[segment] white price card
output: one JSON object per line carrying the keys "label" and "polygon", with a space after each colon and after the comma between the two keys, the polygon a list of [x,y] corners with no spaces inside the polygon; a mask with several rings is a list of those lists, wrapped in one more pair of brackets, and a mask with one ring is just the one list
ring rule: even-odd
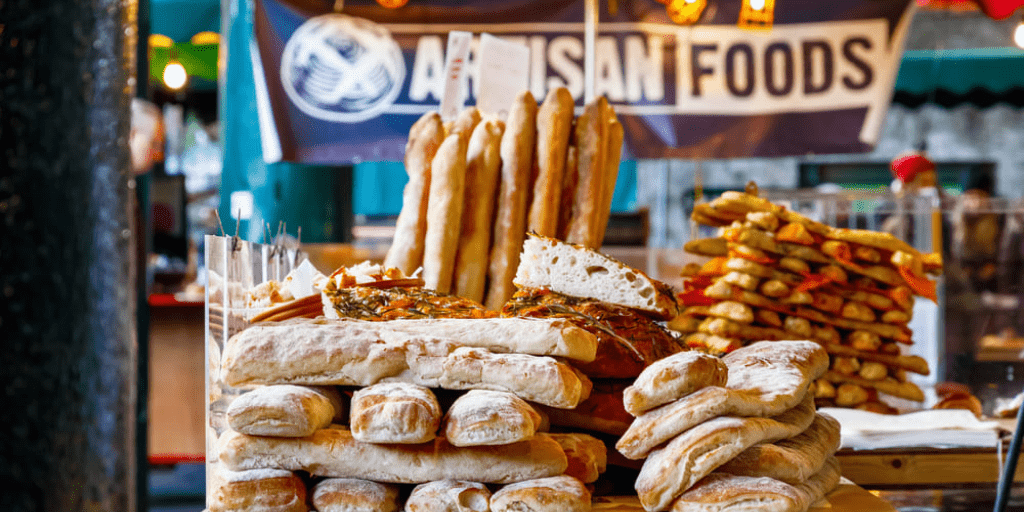
{"label": "white price card", "polygon": [[444,121],[453,120],[461,109],[465,102],[466,96],[464,75],[467,71],[472,36],[471,32],[453,31],[448,33],[448,38],[445,67],[445,86],[440,105],[440,115]]}
{"label": "white price card", "polygon": [[528,88],[530,55],[529,47],[503,40],[484,32],[481,36],[478,55],[479,75],[479,85],[477,89],[477,106],[481,113],[495,115],[504,118],[517,95]]}

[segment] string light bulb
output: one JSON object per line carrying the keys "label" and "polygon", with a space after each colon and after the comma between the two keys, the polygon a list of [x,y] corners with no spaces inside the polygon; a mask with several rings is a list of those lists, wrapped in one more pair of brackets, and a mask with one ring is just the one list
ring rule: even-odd
{"label": "string light bulb", "polygon": [[165,66],[162,75],[163,83],[170,89],[175,90],[179,90],[184,87],[188,77],[187,73],[183,65],[176,60],[170,60]]}
{"label": "string light bulb", "polygon": [[1020,48],[1024,49],[1024,15],[1015,28],[1013,36],[1014,43]]}

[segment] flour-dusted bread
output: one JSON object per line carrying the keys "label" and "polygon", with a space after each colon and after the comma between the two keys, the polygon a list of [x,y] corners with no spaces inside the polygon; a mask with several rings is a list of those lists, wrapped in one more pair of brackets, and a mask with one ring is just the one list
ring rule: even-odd
{"label": "flour-dusted bread", "polygon": [[607,450],[605,445],[601,440],[589,435],[580,433],[553,433],[549,435],[560,444],[565,452],[568,460],[568,468],[565,474],[578,479],[586,484],[594,483],[607,468]]}
{"label": "flour-dusted bread", "polygon": [[821,469],[828,458],[838,450],[840,443],[840,425],[835,419],[823,414],[816,414],[814,420],[808,429],[795,437],[771,443],[756,445],[746,450],[717,470],[739,476],[768,477],[792,484],[798,484],[806,481]]}
{"label": "flour-dusted bread", "polygon": [[292,385],[275,385],[261,387],[244,394],[233,400],[226,410],[227,420],[232,429],[245,434],[286,437],[299,437],[308,436],[318,429],[327,427],[335,416],[335,407],[327,396],[311,388]]}
{"label": "flour-dusted bread", "polygon": [[441,417],[441,410],[436,397],[429,389],[418,385],[400,382],[390,382],[377,384],[359,389],[354,393],[351,404],[350,427],[353,437],[360,442],[375,443],[412,444],[424,443],[432,440],[436,437]]}
{"label": "flour-dusted bread", "polygon": [[405,504],[405,512],[488,512],[491,494],[487,487],[482,484],[475,482],[451,480],[442,480],[418,485],[412,490]]}
{"label": "flour-dusted bread", "polygon": [[485,389],[510,392],[524,399],[559,408],[573,408],[588,397],[592,385],[587,377],[554,358],[517,354],[497,354],[479,348],[461,347],[451,340],[402,332],[388,327],[389,322],[373,322],[339,319],[319,319],[257,324],[230,338],[223,353],[221,376],[225,383],[235,387],[262,384],[289,384],[367,386],[384,381],[407,382],[427,387],[458,390]]}
{"label": "flour-dusted bread", "polygon": [[665,510],[673,500],[717,468],[748,448],[759,443],[771,442],[797,435],[810,425],[815,415],[813,397],[808,396],[798,406],[777,416],[768,418],[758,417],[719,417],[695,426],[672,439],[666,446],[651,453],[644,463],[635,485],[641,503],[647,511]]}
{"label": "flour-dusted bread", "polygon": [[481,390],[471,390],[457,399],[448,410],[444,419],[444,435],[450,443],[457,446],[504,445],[526,440],[534,436],[541,422],[541,417],[530,404],[510,393],[505,392]]}
{"label": "flour-dusted bread", "polygon": [[466,157],[470,133],[453,133],[447,137],[438,150],[432,162],[429,200],[427,211],[427,228],[424,240],[422,275],[425,287],[443,293],[451,292],[463,212],[467,162]]}
{"label": "flour-dusted bread", "polygon": [[316,483],[311,490],[312,498],[312,503],[316,512],[396,512],[400,510],[399,503],[399,486],[392,484],[384,484],[361,479],[343,478],[327,478]]}
{"label": "flour-dusted bread", "polygon": [[681,352],[655,362],[641,373],[632,385],[625,389],[623,395],[625,408],[630,414],[637,416],[651,409],[673,401],[708,386],[725,386],[728,376],[728,369],[721,359],[712,355],[694,351]]}
{"label": "flour-dusted bread", "polygon": [[500,120],[488,120],[480,122],[473,132],[468,145],[464,213],[462,218],[453,285],[454,294],[481,303],[485,297],[495,200],[501,163],[500,144],[505,125]]}
{"label": "flour-dusted bread", "polygon": [[429,443],[409,445],[362,443],[356,440],[348,429],[331,427],[319,430],[311,436],[303,438],[277,438],[246,435],[231,431],[224,432],[218,442],[218,459],[229,469],[237,471],[261,468],[287,469],[327,477],[356,478],[386,483],[401,483],[416,484],[448,479],[504,484],[564,474],[567,467],[567,459],[560,445],[546,434],[537,434],[529,440],[504,446],[454,447],[441,436]]}
{"label": "flour-dusted bread", "polygon": [[718,472],[710,474],[677,499],[672,506],[671,512],[745,512],[749,511],[768,512],[805,512],[816,503],[823,499],[838,486],[840,478],[840,469],[835,456],[830,456],[819,471],[810,477],[807,481],[791,485],[768,477],[756,477],[732,475]]}
{"label": "flour-dusted bread", "polygon": [[490,505],[492,512],[590,512],[592,508],[591,503],[591,495],[582,482],[572,477],[563,475],[554,477],[526,481],[505,486],[493,494]]}
{"label": "flour-dusted bread", "polygon": [[573,297],[588,298],[643,311],[662,319],[674,318],[677,312],[675,299],[669,287],[651,278],[642,272],[627,266],[613,258],[583,247],[540,236],[530,235],[525,241],[514,283],[521,288],[546,288],[552,291]]}
{"label": "flour-dusted bread", "polygon": [[211,488],[209,492],[208,505],[210,512],[308,512],[306,501],[307,491],[304,481],[289,470],[257,469],[242,471],[231,471],[220,465],[214,465],[211,477]]}

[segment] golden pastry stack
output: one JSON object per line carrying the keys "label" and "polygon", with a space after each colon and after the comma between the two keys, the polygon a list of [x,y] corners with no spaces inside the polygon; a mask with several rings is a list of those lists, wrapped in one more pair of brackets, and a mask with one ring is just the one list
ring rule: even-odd
{"label": "golden pastry stack", "polygon": [[512,283],[526,232],[534,232],[594,248],[601,245],[607,223],[621,155],[623,129],[609,103],[603,97],[587,105],[578,119],[574,114],[574,100],[566,88],[552,89],[540,105],[528,90],[518,95],[505,120],[483,118],[474,106],[462,111],[456,120],[446,124],[435,111],[424,115],[411,129],[404,162],[410,179],[403,193],[403,207],[397,220],[394,241],[385,259],[385,265],[412,276],[420,268],[427,288],[481,302],[492,310],[499,310],[515,291]]}
{"label": "golden pastry stack", "polygon": [[812,339],[822,344],[832,357],[829,370],[815,384],[814,394],[820,405],[852,407],[879,412],[893,412],[892,408],[877,397],[879,393],[922,402],[924,393],[907,379],[906,372],[928,375],[928,365],[921,357],[901,355],[900,344],[911,344],[910,322],[915,294],[935,299],[935,284],[926,275],[941,272],[941,258],[934,254],[924,255],[889,234],[862,230],[830,228],[761,198],[754,193],[725,192],[720,198],[694,209],[693,219],[701,224],[720,227],[720,237],[690,241],[686,246],[687,251],[713,258],[702,266],[691,265],[683,272],[688,279],[679,300],[687,306],[683,315],[673,320],[671,327],[686,333],[687,345],[714,353],[727,353],[751,341]]}
{"label": "golden pastry stack", "polygon": [[[320,318],[256,323],[228,339],[223,349],[212,385],[242,392],[223,410],[225,429],[219,435],[208,500],[210,512],[371,511],[515,511],[589,511],[592,503],[588,486],[605,470],[607,454],[603,442],[586,434],[546,433],[547,421],[534,407],[574,408],[589,396],[591,385],[587,377],[566,364],[566,360],[593,361],[597,351],[596,337],[564,320],[478,317],[432,318],[420,311],[417,318],[371,321],[348,318]],[[386,273],[367,278],[340,272],[329,277],[335,288],[379,289],[383,282],[406,283],[401,279],[384,279]],[[324,310],[339,316],[338,303],[324,296]],[[503,485],[493,494],[485,484]],[[347,282],[355,279],[363,282],[363,287]],[[438,303],[438,311],[451,304]]]}
{"label": "golden pastry stack", "polygon": [[839,468],[833,455],[839,445],[839,425],[832,417],[816,414],[810,384],[827,370],[828,356],[820,345],[810,341],[757,342],[720,358],[695,351],[679,353],[649,366],[624,393],[625,408],[637,418],[615,447],[629,459],[645,459],[635,485],[641,503],[647,511],[724,511],[728,510],[805,511],[838,486]]}

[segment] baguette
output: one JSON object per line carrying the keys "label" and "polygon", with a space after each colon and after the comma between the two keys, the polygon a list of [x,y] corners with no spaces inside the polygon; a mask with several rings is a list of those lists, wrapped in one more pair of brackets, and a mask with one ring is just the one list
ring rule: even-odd
{"label": "baguette", "polygon": [[602,105],[602,121],[606,130],[603,170],[604,174],[602,197],[596,213],[598,217],[594,225],[595,231],[592,238],[598,247],[602,244],[609,220],[610,214],[621,158],[622,147],[624,139],[624,128],[617,118],[613,107],[606,100]]}
{"label": "baguette", "polygon": [[456,118],[449,123],[445,123],[445,129],[446,135],[461,133],[467,134],[467,137],[474,131],[476,126],[480,123],[482,118],[477,106],[471,106],[460,111]]}
{"label": "baguette", "polygon": [[592,385],[587,378],[570,367],[551,358],[519,354],[495,354],[478,348],[462,347],[448,340],[425,335],[413,335],[387,328],[385,322],[322,319],[259,324],[229,338],[222,355],[221,378],[230,386],[236,387],[259,384],[292,384],[366,386],[385,381],[407,382],[424,386],[457,390],[486,389],[511,392],[524,399],[559,408],[573,408],[588,397]]}
{"label": "baguette", "polygon": [[238,471],[255,468],[286,469],[292,471],[305,471],[319,476],[364,479],[378,482],[415,484],[450,479],[505,484],[562,474],[567,469],[567,459],[559,444],[545,434],[538,434],[529,440],[509,445],[457,448],[440,437],[429,443],[414,445],[389,445],[357,442],[349,430],[342,428],[322,429],[306,438],[278,438],[251,436],[229,431],[221,436],[218,452],[220,460],[227,468]]}
{"label": "baguette", "polygon": [[555,477],[539,479],[508,485],[494,493],[490,502],[491,512],[591,512],[591,494],[580,481],[572,477],[563,475]]}
{"label": "baguette", "polygon": [[537,102],[528,90],[518,95],[510,111],[501,143],[500,151],[502,162],[501,176],[491,249],[489,255],[488,286],[485,303],[489,309],[498,310],[512,296],[514,289],[512,282],[517,268],[526,230],[526,215],[536,133]]}
{"label": "baguette", "polygon": [[431,175],[431,163],[444,138],[444,127],[438,112],[429,112],[420,118],[411,129],[405,155],[405,166],[409,179],[403,192],[403,206],[396,223],[395,235],[384,261],[385,267],[399,269],[406,275],[411,275],[421,266],[427,227],[427,212]]}
{"label": "baguette", "polygon": [[414,444],[429,442],[436,437],[441,417],[441,410],[436,397],[428,388],[411,384],[398,382],[377,384],[359,389],[354,393],[351,406],[350,428],[353,436],[357,441],[369,443]]}
{"label": "baguette", "polygon": [[557,235],[560,199],[570,133],[574,114],[574,101],[568,89],[561,87],[549,91],[537,114],[537,176],[533,185],[533,195],[528,216],[528,230],[543,236],[553,237]]}
{"label": "baguette", "polygon": [[560,240],[565,240],[568,234],[569,225],[573,214],[573,205],[575,198],[575,194],[578,183],[578,167],[579,163],[578,158],[579,152],[575,142],[575,121],[574,121],[572,133],[570,136],[569,145],[567,149],[565,166],[563,170],[563,179],[561,187],[561,198],[559,204],[559,210],[558,228],[556,238]]}
{"label": "baguette", "polygon": [[608,101],[603,97],[585,106],[584,112],[577,120],[575,128],[578,164],[577,171],[578,175],[572,213],[565,241],[593,249],[600,247],[601,240],[596,240],[597,224],[600,220],[599,211],[603,202],[606,186],[607,147],[608,127],[604,120],[603,113]]}
{"label": "baguette", "polygon": [[501,445],[524,441],[534,436],[540,426],[541,416],[525,401],[509,393],[481,390],[472,390],[456,399],[448,410],[444,418],[445,436],[452,445],[461,447],[466,446]]}
{"label": "baguette", "polygon": [[226,410],[226,415],[229,426],[236,431],[246,434],[285,437],[301,437],[310,435],[317,430],[329,426],[336,413],[335,407],[325,395],[306,387],[289,385],[265,386],[244,394],[233,400]]}
{"label": "baguette", "polygon": [[258,468],[245,471],[231,471],[217,464],[211,477],[211,487],[208,500],[209,512],[233,512],[242,510],[256,512],[307,512],[306,499],[307,491],[304,481],[290,471]]}
{"label": "baguette", "polygon": [[456,259],[453,294],[483,303],[487,277],[488,256],[491,243],[491,233],[499,171],[501,163],[500,144],[505,124],[497,120],[488,120],[478,124],[471,137],[468,145],[464,211]]}
{"label": "baguette", "polygon": [[443,480],[418,485],[412,490],[406,502],[405,507],[405,512],[489,512],[490,491],[482,484],[475,482],[451,480]]}
{"label": "baguette", "polygon": [[676,437],[663,448],[652,453],[644,463],[635,485],[641,503],[647,511],[665,510],[673,500],[721,465],[755,444],[774,441],[794,436],[805,430],[815,417],[813,397],[809,396],[796,407],[777,416],[768,418],[758,417],[747,418],[719,417],[696,426]]}
{"label": "baguette", "polygon": [[312,504],[317,512],[396,512],[400,511],[398,498],[399,492],[398,486],[391,484],[384,484],[361,479],[341,478],[327,478],[316,483],[312,490]]}
{"label": "baguette", "polygon": [[466,155],[469,135],[464,133],[453,133],[447,137],[438,150],[432,164],[429,202],[427,212],[427,229],[424,243],[423,266],[424,287],[446,294],[451,290],[464,201],[464,191],[466,171]]}

